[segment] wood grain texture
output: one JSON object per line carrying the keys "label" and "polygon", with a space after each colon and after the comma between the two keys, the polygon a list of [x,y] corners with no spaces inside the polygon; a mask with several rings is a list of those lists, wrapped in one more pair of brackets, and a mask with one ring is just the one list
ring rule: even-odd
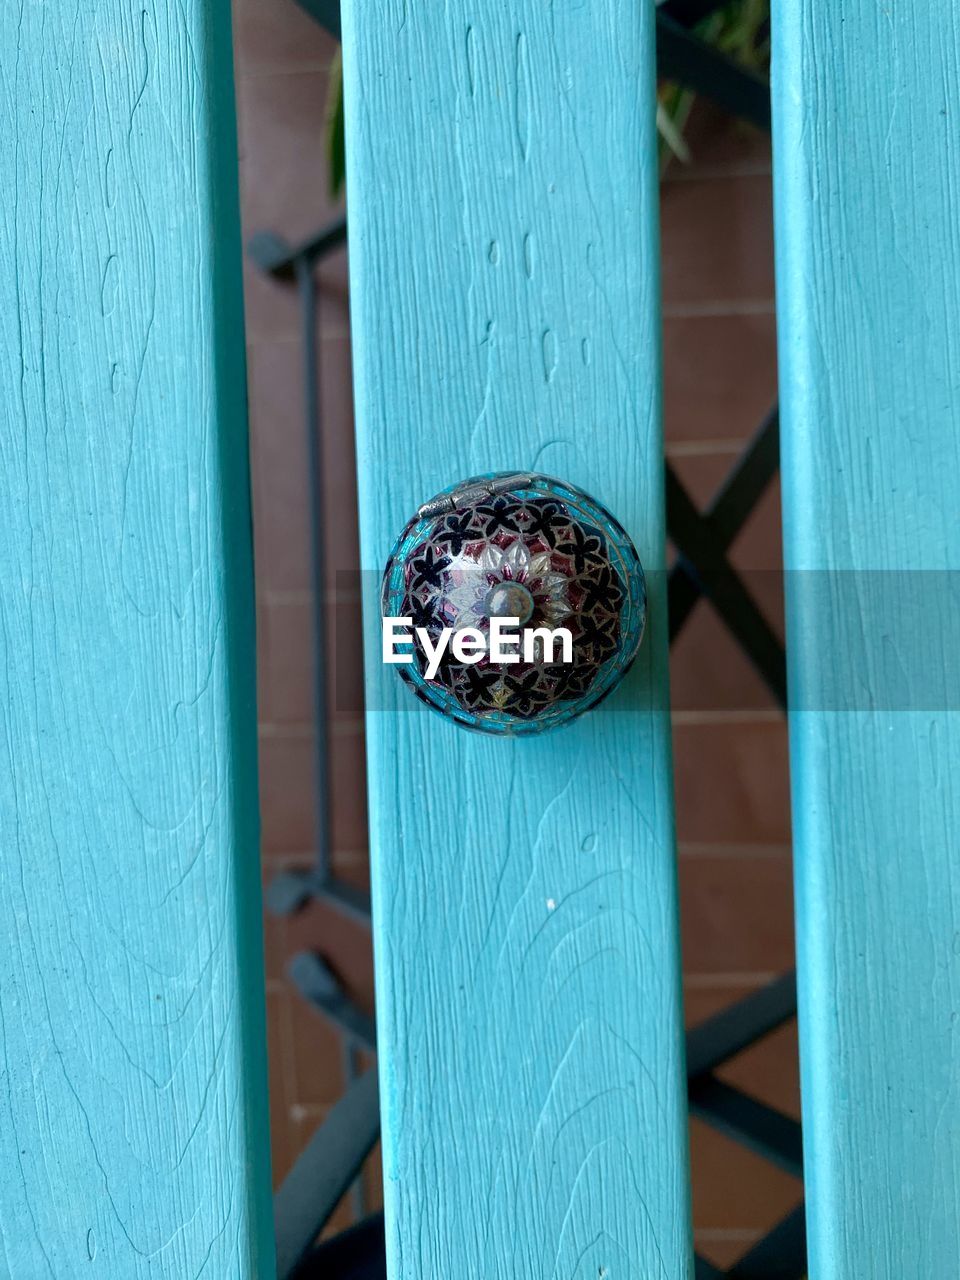
{"label": "wood grain texture", "polygon": [[691,1268],[663,582],[664,533],[659,368],[657,186],[653,124],[653,5],[601,2],[475,6],[456,0],[446,5],[346,4],[344,22],[362,558],[373,593],[392,542],[419,503],[456,480],[491,469],[539,469],[580,484],[621,517],[651,572],[651,624],[635,670],[613,698],[573,726],[532,741],[493,740],[465,732],[423,708],[381,662],[376,600],[366,600],[368,737],[388,1258],[392,1280],[452,1276],[678,1280]]}
{"label": "wood grain texture", "polygon": [[0,12],[0,183],[0,505],[4,521],[0,576],[0,1273],[16,1280],[81,1277],[269,1277],[274,1273],[268,1155],[257,829],[251,574],[236,172],[228,7],[199,0],[67,0],[57,4],[6,4]]}
{"label": "wood grain texture", "polygon": [[879,1280],[956,1275],[960,1250],[960,891],[956,842],[960,807],[960,703],[957,698],[960,429],[960,319],[956,284],[960,270],[960,27],[956,5],[900,6],[862,0],[827,6],[812,0],[779,0],[774,9],[775,164],[784,496],[791,696],[791,738],[804,1113],[811,1280]]}

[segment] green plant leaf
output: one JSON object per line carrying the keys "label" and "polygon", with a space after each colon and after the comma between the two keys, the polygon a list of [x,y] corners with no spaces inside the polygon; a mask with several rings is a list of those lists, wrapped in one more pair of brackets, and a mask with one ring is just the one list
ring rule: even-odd
{"label": "green plant leaf", "polygon": [[[698,23],[694,29],[700,39],[744,65],[762,73],[769,64],[769,0],[729,0],[731,1]],[[656,123],[660,141],[660,168],[661,176],[673,158],[688,164],[692,158],[683,134],[695,100],[694,93],[668,81],[658,84]]]}
{"label": "green plant leaf", "polygon": [[[661,91],[658,95],[656,110],[656,127],[667,153],[675,157],[684,164],[690,163],[691,159],[689,148],[683,137],[683,132],[693,95],[671,85],[665,87],[667,92]],[[669,156],[661,150],[661,168],[665,163]]]}
{"label": "green plant leaf", "polygon": [[339,49],[331,66],[326,107],[326,136],[330,193],[334,197],[339,196],[345,184],[345,148],[342,70],[342,60]]}

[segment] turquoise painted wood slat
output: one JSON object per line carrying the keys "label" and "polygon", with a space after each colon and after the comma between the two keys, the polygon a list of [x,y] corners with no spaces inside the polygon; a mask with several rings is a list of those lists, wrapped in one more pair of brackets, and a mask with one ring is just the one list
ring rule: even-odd
{"label": "turquoise painted wood slat", "polygon": [[228,6],[197,0],[64,0],[54,4],[4,4],[0,11],[0,398],[0,1076],[0,1275],[17,1280],[273,1276],[257,835],[251,571],[236,173]]}
{"label": "turquoise painted wood slat", "polygon": [[889,1280],[956,1275],[960,1254],[960,880],[957,847],[960,812],[960,702],[957,691],[960,464],[960,320],[956,282],[960,274],[960,26],[956,6],[779,0],[774,10],[775,162],[784,490],[802,1062],[811,1280]]}
{"label": "turquoise painted wood slat", "polygon": [[[367,572],[368,743],[388,1259],[392,1280],[445,1276],[578,1278],[687,1277],[691,1266],[666,658],[653,71],[653,5],[621,2],[418,5],[354,0],[344,6],[352,286],[363,565]],[[449,483],[489,469],[536,468],[580,484],[612,507],[631,533],[651,574],[651,620],[641,657],[624,688],[582,721],[538,740],[496,740],[469,734],[423,708],[381,662],[376,587],[393,540],[418,505]]]}

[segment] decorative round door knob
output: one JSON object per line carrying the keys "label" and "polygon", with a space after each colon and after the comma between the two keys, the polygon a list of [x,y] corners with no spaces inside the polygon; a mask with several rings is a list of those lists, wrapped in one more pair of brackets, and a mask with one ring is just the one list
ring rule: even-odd
{"label": "decorative round door knob", "polygon": [[[573,486],[533,473],[500,473],[459,483],[420,507],[398,538],[384,571],[380,603],[384,619],[398,619],[396,635],[410,634],[413,642],[391,659],[416,694],[430,706],[468,728],[499,734],[529,734],[560,725],[597,704],[624,676],[639,648],[645,623],[646,586],[638,555],[626,531],[603,506]],[[493,640],[502,637],[501,662]]]}

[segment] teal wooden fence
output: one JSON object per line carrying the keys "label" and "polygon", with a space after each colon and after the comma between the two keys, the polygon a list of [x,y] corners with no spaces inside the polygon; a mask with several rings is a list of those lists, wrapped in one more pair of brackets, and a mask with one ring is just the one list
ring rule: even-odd
{"label": "teal wooden fence", "polygon": [[4,525],[0,565],[0,1274],[19,1280],[78,1277],[265,1277],[273,1275],[257,835],[252,605],[242,326],[230,37],[225,8],[199,0],[167,5],[85,2],[60,5],[5,5],[0,13],[2,231],[0,235],[0,497]]}
{"label": "teal wooden fence", "polygon": [[960,376],[956,281],[960,272],[957,207],[960,38],[953,6],[820,5],[811,0],[780,0],[775,7],[774,120],[779,329],[798,958],[810,1273],[814,1280],[955,1276],[960,1256],[960,1104],[957,1012],[960,995],[960,884],[957,873],[960,735],[955,677],[958,635]]}
{"label": "teal wooden fence", "polygon": [[475,1275],[511,1277],[534,1266],[554,1276],[686,1276],[691,1260],[667,693],[660,392],[652,5],[472,6],[457,0],[448,6],[344,5],[350,242],[363,566],[376,581],[396,535],[420,503],[451,482],[489,470],[534,469],[572,478],[608,503],[630,531],[651,574],[651,625],[639,662],[614,700],[563,732],[533,740],[494,740],[465,732],[422,709],[381,662],[377,602],[368,612],[368,755],[388,1260],[392,1277]]}
{"label": "teal wooden fence", "polygon": [[[344,12],[352,278],[363,560],[373,590],[393,538],[421,501],[459,478],[498,468],[552,471],[597,494],[625,523],[650,574],[650,624],[639,662],[614,698],[564,732],[520,742],[469,736],[418,707],[381,662],[376,601],[367,609],[371,833],[389,1280],[455,1276],[687,1280],[693,1276],[666,668],[653,4],[518,1],[514,7],[347,2]],[[275,1268],[269,1174],[256,803],[252,602],[234,128],[226,9],[204,0],[171,6],[85,0],[69,6],[23,5],[0,13],[2,232],[0,239],[0,745],[0,1276],[272,1278]],[[955,697],[959,350],[956,319],[959,29],[950,8],[776,0],[773,89],[798,952],[811,1280],[951,1278],[960,1255],[957,1022],[960,907],[954,853],[960,701]],[[736,1016],[691,1042],[702,1075],[742,1042]],[[768,1028],[787,1016],[789,979],[753,1002]],[[365,1148],[372,1140],[372,1076],[360,1083]],[[297,1251],[310,1243],[309,1206],[297,1192]],[[352,1104],[335,1116],[345,1147],[354,1143]]]}

